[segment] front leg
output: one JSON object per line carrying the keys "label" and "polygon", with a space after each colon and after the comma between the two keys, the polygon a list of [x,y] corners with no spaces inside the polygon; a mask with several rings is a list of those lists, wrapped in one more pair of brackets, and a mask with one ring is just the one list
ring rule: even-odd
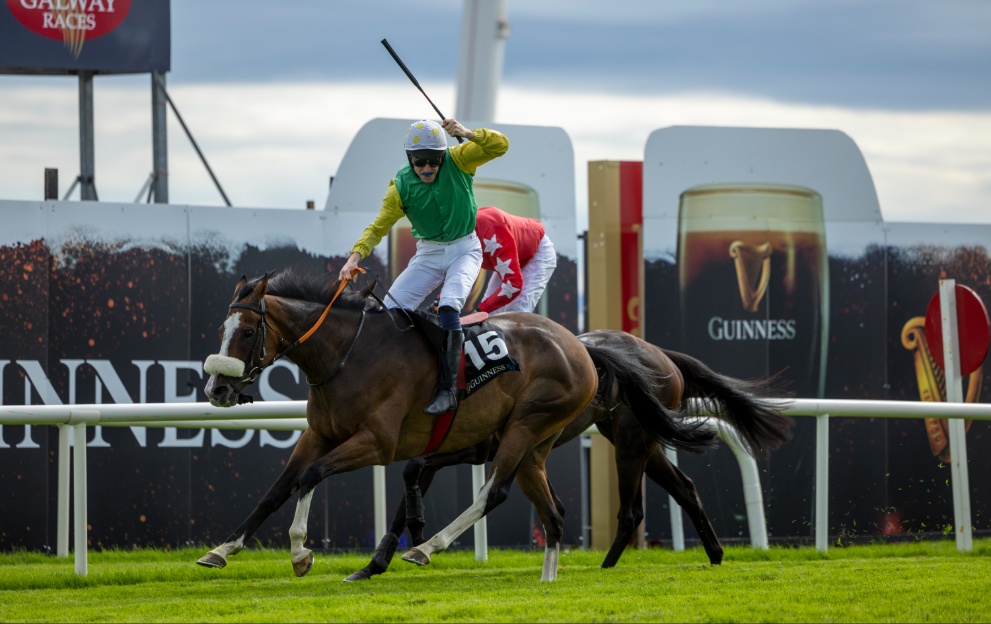
{"label": "front leg", "polygon": [[306,430],[299,439],[285,468],[279,477],[266,493],[246,520],[230,535],[224,543],[206,554],[197,561],[198,565],[220,569],[227,565],[227,557],[238,553],[258,528],[269,516],[280,508],[299,487],[299,476],[308,465],[325,452],[325,442],[310,430]]}
{"label": "front leg", "polygon": [[369,431],[360,431],[319,459],[310,464],[300,477],[299,497],[293,522],[290,530],[291,556],[294,571],[297,576],[304,576],[313,565],[312,551],[306,547],[308,517],[313,491],[322,480],[331,475],[351,471],[371,465],[385,465],[387,461],[386,452],[392,452]]}

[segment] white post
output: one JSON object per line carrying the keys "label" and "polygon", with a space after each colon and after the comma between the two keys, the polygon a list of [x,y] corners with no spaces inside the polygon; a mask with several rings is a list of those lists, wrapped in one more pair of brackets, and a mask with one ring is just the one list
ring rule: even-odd
{"label": "white post", "polygon": [[[948,423],[951,458],[951,481],[954,507],[955,535],[958,551],[972,551],[972,531],[967,464],[967,455],[964,418],[950,418]],[[947,403],[964,403],[959,347],[959,330],[957,322],[957,306],[955,292],[955,280],[951,279],[939,280],[939,287],[946,395]]]}
{"label": "white post", "polygon": [[[682,509],[672,496],[669,495],[669,503],[670,519],[672,535],[672,546],[673,550],[679,552],[684,551],[685,547],[683,518]],[[671,463],[676,467],[678,466],[677,450],[666,447],[664,449],[665,454]]]}
{"label": "white post", "polygon": [[[487,562],[487,518],[483,516],[475,523],[474,528],[475,552],[476,560],[482,562]],[[473,495],[477,497],[485,482],[485,463],[472,466],[472,479]]]}
{"label": "white post", "polygon": [[744,450],[735,428],[719,420],[717,431],[720,437],[732,450],[736,458],[741,472],[751,542],[752,548],[767,550],[769,546],[763,503],[762,487],[756,462],[752,456]]}
{"label": "white post", "polygon": [[58,557],[64,558],[68,557],[69,548],[70,502],[70,428],[65,425],[58,425],[58,450],[57,532],[57,540],[56,553]]}
{"label": "white post", "polygon": [[385,485],[386,481],[385,467],[377,465],[373,467],[373,494],[375,525],[375,545],[380,544],[387,531],[386,522],[386,489]]}
{"label": "white post", "polygon": [[828,548],[828,488],[829,476],[828,472],[829,466],[829,413],[824,413],[816,415],[816,450],[815,503],[815,542],[817,551],[826,552]]}
{"label": "white post", "polygon": [[88,540],[86,446],[86,423],[72,425],[74,437],[74,446],[73,455],[74,459],[73,474],[74,502],[74,554],[75,570],[77,575],[84,576],[88,575]]}

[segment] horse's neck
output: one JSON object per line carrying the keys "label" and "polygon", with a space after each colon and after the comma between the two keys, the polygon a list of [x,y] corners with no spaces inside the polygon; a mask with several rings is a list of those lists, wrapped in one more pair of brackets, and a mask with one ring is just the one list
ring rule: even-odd
{"label": "horse's neck", "polygon": [[[334,366],[351,348],[361,322],[361,313],[332,306],[325,318],[320,320],[326,305],[304,301],[267,296],[270,326],[290,345],[299,340],[304,340],[287,353],[287,357],[299,366],[304,373],[311,377],[319,377],[327,366]],[[311,336],[305,337],[308,332],[319,324]]]}

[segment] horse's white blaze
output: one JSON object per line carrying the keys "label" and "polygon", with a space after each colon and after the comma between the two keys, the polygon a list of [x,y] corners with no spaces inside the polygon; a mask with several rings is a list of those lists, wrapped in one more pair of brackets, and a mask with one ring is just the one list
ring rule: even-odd
{"label": "horse's white blaze", "polygon": [[237,554],[243,547],[243,536],[237,539],[237,540],[223,544],[212,550],[210,552],[222,558],[226,562],[228,555]]}
{"label": "horse's white blaze", "polygon": [[234,334],[240,323],[241,316],[241,312],[235,312],[226,319],[223,326],[224,328],[224,332],[219,355],[223,356],[227,356]]}
{"label": "horse's white blaze", "polygon": [[444,551],[456,538],[473,525],[483,516],[487,498],[496,477],[495,470],[489,479],[484,483],[472,505],[450,524],[424,543],[416,547],[428,557],[435,552]]}
{"label": "horse's white blaze", "polygon": [[307,534],[307,524],[309,511],[312,498],[314,491],[312,490],[298,501],[294,518],[289,534],[291,539],[291,559],[294,564],[306,558],[312,552],[305,547],[305,543]]}
{"label": "horse's white blaze", "polygon": [[232,378],[240,378],[244,374],[245,362],[227,355],[235,333],[240,322],[241,312],[235,312],[225,322],[220,353],[208,356],[203,364],[204,371],[211,376],[205,388],[206,395],[212,399],[213,388],[215,384],[215,376],[220,375]]}

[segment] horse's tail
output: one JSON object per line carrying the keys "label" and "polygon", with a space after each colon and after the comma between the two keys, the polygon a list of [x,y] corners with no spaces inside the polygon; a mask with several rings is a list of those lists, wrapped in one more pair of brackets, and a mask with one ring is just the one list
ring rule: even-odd
{"label": "horse's tail", "polygon": [[611,409],[610,400],[623,402],[628,405],[646,433],[662,445],[694,453],[702,453],[712,448],[716,442],[715,432],[702,422],[685,421],[682,414],[668,409],[657,397],[654,392],[655,388],[667,382],[666,376],[647,366],[639,359],[637,351],[626,343],[593,345],[583,342],[599,374],[599,386],[594,400]]}
{"label": "horse's tail", "polygon": [[730,377],[716,372],[694,357],[678,352],[662,349],[683,374],[685,384],[683,399],[694,398],[701,404],[688,411],[696,415],[709,413],[733,426],[740,435],[750,454],[755,457],[766,456],[769,451],[777,449],[790,439],[793,420],[780,412],[784,406],[776,401],[758,397],[757,393],[773,393],[776,376],[763,379],[746,380]]}

